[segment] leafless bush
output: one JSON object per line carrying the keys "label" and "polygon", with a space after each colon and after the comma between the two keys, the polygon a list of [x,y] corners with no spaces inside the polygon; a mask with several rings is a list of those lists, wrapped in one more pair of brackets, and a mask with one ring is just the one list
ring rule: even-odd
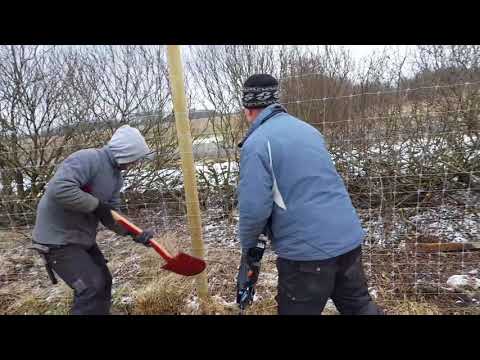
{"label": "leafless bush", "polygon": [[126,123],[139,128],[158,155],[154,163],[147,166],[145,170],[134,169],[126,175],[130,190],[135,193],[135,187],[159,187],[165,180],[158,171],[175,161],[176,137],[172,123],[166,116],[170,98],[163,48],[159,47],[128,46],[124,47],[88,47],[84,48],[45,46],[1,46],[0,51],[0,130],[1,216],[0,223],[24,225],[32,222],[37,202],[56,167],[67,155],[82,148],[103,146],[116,128]]}
{"label": "leafless bush", "polygon": [[214,144],[218,152],[214,159],[202,158],[203,165],[198,171],[200,186],[204,189],[203,198],[203,204],[221,205],[225,213],[230,213],[235,206],[235,187],[238,175],[239,150],[238,145],[247,128],[243,115],[241,101],[241,91],[243,83],[247,77],[254,73],[275,73],[275,61],[273,48],[268,46],[237,46],[228,45],[224,46],[204,46],[191,49],[192,57],[189,63],[189,69],[192,74],[194,82],[199,89],[199,93],[203,106],[214,110],[209,118],[209,126],[201,137],[196,138],[197,144],[206,138]]}

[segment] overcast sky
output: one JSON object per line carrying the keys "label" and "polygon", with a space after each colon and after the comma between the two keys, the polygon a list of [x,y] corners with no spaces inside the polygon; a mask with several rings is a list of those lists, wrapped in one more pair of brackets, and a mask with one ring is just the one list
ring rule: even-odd
{"label": "overcast sky", "polygon": [[353,56],[357,59],[369,55],[373,52],[381,52],[386,46],[394,48],[397,47],[402,53],[411,49],[417,45],[343,45],[350,50]]}
{"label": "overcast sky", "polygon": [[[416,45],[337,45],[343,47],[351,52],[352,57],[354,58],[355,62],[358,62],[360,59],[370,55],[374,52],[379,53],[386,47],[390,49],[398,49],[402,55],[408,52],[416,47]],[[189,52],[189,46],[183,46],[181,50],[187,53]],[[194,107],[199,108],[203,107],[206,105],[195,104]]]}

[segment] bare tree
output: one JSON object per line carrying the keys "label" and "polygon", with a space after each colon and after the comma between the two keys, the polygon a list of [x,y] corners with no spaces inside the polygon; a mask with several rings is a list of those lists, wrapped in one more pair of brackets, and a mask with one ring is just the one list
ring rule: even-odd
{"label": "bare tree", "polygon": [[[57,165],[68,155],[81,148],[102,146],[110,137],[115,129],[124,124],[130,124],[139,128],[158,155],[153,163],[149,164],[143,172],[135,168],[126,176],[131,190],[161,187],[167,182],[160,170],[175,161],[176,139],[173,125],[167,116],[170,97],[163,47],[89,47],[85,48],[48,46],[2,46],[0,50],[0,164],[2,184],[2,222],[24,224],[32,222],[36,204]],[[138,200],[145,205],[149,200],[144,197]]]}
{"label": "bare tree", "polygon": [[202,137],[197,138],[197,144],[206,138],[212,139],[218,153],[212,158],[203,159],[204,167],[199,169],[201,184],[206,188],[205,197],[211,196],[211,200],[219,200],[227,214],[235,207],[234,192],[238,176],[239,149],[238,145],[246,131],[247,125],[242,111],[241,92],[244,81],[251,75],[255,73],[276,73],[275,54],[272,46],[255,46],[251,45],[239,46],[227,45],[223,46],[206,46],[191,48],[192,59],[187,66],[199,90],[199,96],[202,100],[203,106],[212,110],[208,127],[204,132]]}
{"label": "bare tree", "polygon": [[[13,219],[23,222],[32,218],[37,199],[42,194],[46,182],[65,153],[75,149],[74,142],[74,124],[79,122],[88,110],[78,102],[76,97],[69,89],[75,77],[75,57],[70,53],[63,53],[55,47],[35,46],[2,46],[0,50],[0,111],[2,144],[1,149],[1,158],[3,183],[10,196],[2,196],[2,204]],[[11,182],[15,183],[15,190],[11,194]]]}

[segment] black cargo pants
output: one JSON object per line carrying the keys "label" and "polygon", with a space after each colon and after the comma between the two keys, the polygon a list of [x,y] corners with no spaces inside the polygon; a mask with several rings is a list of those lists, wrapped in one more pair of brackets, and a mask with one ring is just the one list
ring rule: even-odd
{"label": "black cargo pants", "polygon": [[361,246],[349,252],[334,258],[316,261],[293,261],[280,258],[277,259],[278,278],[278,292],[276,296],[278,315],[320,315],[330,297],[339,311],[342,315],[379,315],[383,314],[369,295],[367,281],[362,265]]}
{"label": "black cargo pants", "polygon": [[70,245],[55,247],[50,247],[50,252],[46,255],[47,259],[55,273],[62,279],[74,290],[74,301],[71,313],[74,315],[106,315],[110,314],[112,277],[102,253],[96,244],[87,249],[78,245],[70,244]]}

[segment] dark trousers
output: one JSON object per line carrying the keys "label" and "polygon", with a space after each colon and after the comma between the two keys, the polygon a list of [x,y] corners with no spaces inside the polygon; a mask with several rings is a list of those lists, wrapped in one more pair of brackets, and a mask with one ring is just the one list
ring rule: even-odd
{"label": "dark trousers", "polygon": [[374,303],[368,292],[368,287],[361,259],[361,246],[347,253],[334,258],[316,261],[293,261],[280,258],[277,259],[278,278],[278,293],[276,297],[278,313],[280,315],[320,315],[330,297],[342,315],[379,315],[383,313]]}
{"label": "dark trousers", "polygon": [[71,313],[74,315],[105,315],[110,314],[112,277],[102,253],[96,244],[90,248],[86,249],[77,245],[68,245],[60,247],[52,248],[47,256],[48,261],[57,275],[67,283],[74,291],[74,301]]}

